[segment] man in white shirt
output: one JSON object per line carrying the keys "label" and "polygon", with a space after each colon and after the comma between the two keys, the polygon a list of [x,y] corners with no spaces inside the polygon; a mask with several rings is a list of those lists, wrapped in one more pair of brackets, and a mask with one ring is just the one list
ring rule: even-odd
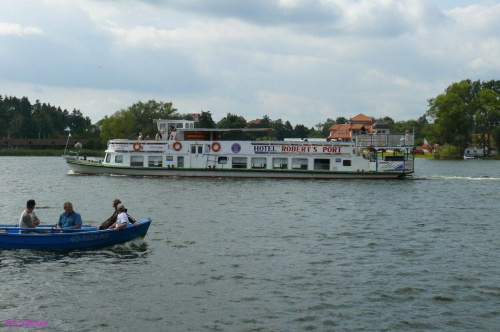
{"label": "man in white shirt", "polygon": [[127,210],[123,204],[119,204],[117,207],[118,214],[116,222],[111,226],[108,228],[113,228],[116,230],[114,231],[118,231],[122,228],[125,227],[130,224],[127,214]]}
{"label": "man in white shirt", "polygon": [[26,209],[23,212],[20,219],[19,223],[19,227],[22,228],[35,228],[40,222],[39,218],[36,215],[34,211],[36,203],[33,199],[31,199],[27,201]]}

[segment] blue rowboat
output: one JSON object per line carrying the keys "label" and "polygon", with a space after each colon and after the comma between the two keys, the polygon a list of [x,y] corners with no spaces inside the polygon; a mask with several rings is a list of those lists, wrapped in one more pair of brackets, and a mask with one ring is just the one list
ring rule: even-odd
{"label": "blue rowboat", "polygon": [[113,229],[105,230],[99,230],[95,227],[87,227],[80,229],[58,229],[54,227],[20,228],[9,226],[0,226],[0,249],[22,249],[45,250],[61,250],[105,247],[125,242],[139,236],[144,236],[148,230],[152,220],[149,218],[145,220],[137,222],[136,225],[129,225],[123,228],[119,232]]}

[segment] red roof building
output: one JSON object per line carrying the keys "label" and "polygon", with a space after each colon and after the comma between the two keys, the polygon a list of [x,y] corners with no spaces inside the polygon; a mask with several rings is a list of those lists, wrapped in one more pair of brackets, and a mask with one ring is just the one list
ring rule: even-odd
{"label": "red roof building", "polygon": [[188,113],[187,115],[191,116],[192,117],[194,121],[198,121],[200,116],[202,115],[198,113]]}
{"label": "red roof building", "polygon": [[366,116],[363,114],[358,114],[358,115],[350,119],[347,124],[337,124],[333,125],[329,128],[330,132],[328,139],[340,141],[352,141],[352,136],[361,134],[362,128],[364,126],[366,130],[366,133],[372,133],[372,127],[375,119]]}
{"label": "red roof building", "polygon": [[261,123],[263,119],[257,119],[253,120],[247,122],[247,127],[251,125],[257,125]]}

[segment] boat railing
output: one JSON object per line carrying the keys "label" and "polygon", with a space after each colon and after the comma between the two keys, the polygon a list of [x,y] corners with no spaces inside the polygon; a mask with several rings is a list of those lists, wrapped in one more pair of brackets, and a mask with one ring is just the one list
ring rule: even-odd
{"label": "boat railing", "polygon": [[362,134],[355,137],[356,146],[359,148],[371,147],[369,146],[380,148],[412,148],[414,145],[414,134]]}

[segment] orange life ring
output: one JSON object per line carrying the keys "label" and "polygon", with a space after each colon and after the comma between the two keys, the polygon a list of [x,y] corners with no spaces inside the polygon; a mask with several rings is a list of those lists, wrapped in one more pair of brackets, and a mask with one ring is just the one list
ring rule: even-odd
{"label": "orange life ring", "polygon": [[182,143],[178,141],[177,141],[173,143],[173,147],[175,151],[178,151],[182,149]]}
{"label": "orange life ring", "polygon": [[212,151],[217,152],[220,150],[221,146],[219,142],[216,142],[212,143],[211,147]]}
{"label": "orange life ring", "polygon": [[133,145],[134,152],[135,151],[139,151],[142,147],[141,143],[139,142],[135,142]]}

